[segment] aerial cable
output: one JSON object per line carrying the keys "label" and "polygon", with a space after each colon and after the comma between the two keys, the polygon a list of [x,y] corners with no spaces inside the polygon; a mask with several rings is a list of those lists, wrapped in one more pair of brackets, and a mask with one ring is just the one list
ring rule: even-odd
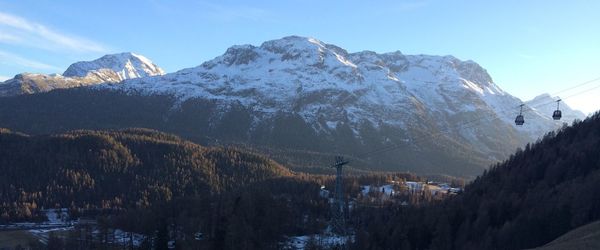
{"label": "aerial cable", "polygon": [[[355,158],[361,158],[365,156],[379,153],[391,151],[404,145],[393,144],[395,145],[388,146],[363,153],[362,154],[354,155]],[[458,130],[459,129],[465,129],[474,127],[479,124],[476,123],[488,117],[480,117],[464,123],[462,123],[463,126],[457,126],[453,127]],[[571,98],[588,92],[596,89],[600,88],[600,85],[576,93],[560,99],[561,101],[565,99]],[[594,82],[600,80],[600,77],[574,86],[560,91],[555,93],[562,92]],[[448,134],[453,131],[442,131],[427,137],[423,137],[423,141],[426,139],[432,139],[441,135]],[[558,102],[556,101],[545,103],[539,104],[532,106],[526,106],[533,110],[532,108],[537,108],[553,103]],[[499,116],[497,116],[489,121],[493,121],[504,118]],[[505,113],[509,110],[502,110],[496,113],[499,114]],[[414,143],[421,141],[417,139],[412,141]],[[523,107],[527,105],[522,104],[518,107]],[[464,126],[467,124],[471,124],[474,126]]]}

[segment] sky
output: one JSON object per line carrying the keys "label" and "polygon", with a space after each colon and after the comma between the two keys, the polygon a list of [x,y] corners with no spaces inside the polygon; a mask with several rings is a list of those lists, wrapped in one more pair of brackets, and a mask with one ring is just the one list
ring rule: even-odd
{"label": "sky", "polygon": [[[62,73],[72,62],[95,59],[105,54],[121,52],[133,52],[144,55],[168,72],[199,65],[203,62],[223,54],[228,47],[239,44],[259,45],[263,42],[291,35],[311,37],[339,46],[351,52],[366,50],[381,52],[400,51],[405,54],[453,55],[461,60],[472,60],[484,67],[500,87],[525,101],[543,93],[561,96],[571,106],[587,113],[600,109],[600,5],[600,1],[518,0],[487,1],[465,0],[398,0],[392,1],[336,0],[236,1],[225,0],[217,1],[139,0],[117,1],[105,0],[101,1],[31,0],[8,1],[0,0],[0,82],[22,72],[43,73]],[[598,80],[572,88],[593,79]]]}

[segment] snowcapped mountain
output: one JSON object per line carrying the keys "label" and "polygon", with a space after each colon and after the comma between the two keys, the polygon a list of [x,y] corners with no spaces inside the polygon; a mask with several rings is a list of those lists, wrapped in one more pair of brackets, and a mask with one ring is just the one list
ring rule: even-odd
{"label": "snowcapped mountain", "polygon": [[[154,78],[141,78],[125,81],[121,84],[107,86],[111,88],[139,93],[167,93],[177,96],[179,103],[191,98],[199,98],[222,101],[223,104],[238,103],[255,111],[254,118],[260,120],[273,116],[280,112],[297,113],[316,130],[325,132],[335,129],[338,124],[348,122],[355,136],[360,136],[360,126],[365,122],[375,127],[390,126],[403,131],[430,126],[441,134],[467,141],[488,152],[495,151],[493,146],[480,143],[483,137],[495,137],[486,133],[503,130],[502,137],[508,133],[514,143],[534,140],[548,131],[558,128],[560,124],[537,110],[531,110],[526,113],[527,125],[521,128],[514,127],[514,118],[522,101],[505,92],[493,82],[487,71],[473,61],[463,61],[451,56],[405,55],[399,52],[379,54],[369,51],[350,53],[339,47],[311,38],[291,36],[276,40],[268,41],[257,47],[250,45],[233,46],[222,55],[199,66]],[[416,135],[408,135],[405,140],[417,140]],[[524,135],[527,139],[517,138]],[[467,126],[462,123],[473,123]]]}
{"label": "snowcapped mountain", "polygon": [[[326,110],[344,109],[353,124],[365,119],[375,124],[382,122],[393,123],[405,123],[399,116],[386,117],[381,114],[392,110],[410,114],[418,104],[427,106],[429,113],[441,110],[455,113],[463,109],[470,110],[473,106],[460,100],[445,100],[447,92],[464,92],[465,88],[480,91],[493,89],[504,95],[485,72],[477,72],[478,65],[472,62],[462,62],[453,57],[419,56],[405,56],[399,52],[380,54],[366,51],[351,54],[340,48],[311,38],[295,37],[287,37],[282,39],[266,42],[259,47],[248,45],[230,47],[225,54],[195,68],[185,69],[178,72],[150,79],[141,79],[126,81],[113,87],[126,90],[131,89],[151,93],[157,92],[174,94],[182,101],[196,97],[239,102],[256,110],[267,114],[279,110],[298,112],[310,120],[314,120],[319,109]],[[331,117],[330,128],[340,119]],[[442,107],[449,101],[456,105]],[[472,82],[467,80],[476,77]]]}
{"label": "snowcapped mountain", "polygon": [[103,80],[106,82],[119,82],[123,80],[150,76],[163,75],[164,71],[159,67],[143,56],[128,52],[125,53],[106,55],[98,59],[91,61],[84,61],[75,63],[69,66],[63,74],[66,77],[86,77],[93,76]]}
{"label": "snowcapped mountain", "polygon": [[[289,165],[322,165],[323,161],[306,159],[341,154],[350,158],[356,165],[374,169],[407,170],[423,173],[442,173],[458,175],[474,175],[491,163],[504,159],[516,149],[561,126],[561,121],[553,121],[546,110],[529,108],[524,109],[525,125],[519,128],[513,124],[522,101],[501,89],[492,79],[485,69],[473,61],[463,61],[451,56],[405,55],[398,51],[382,54],[369,51],[350,53],[339,47],[311,38],[291,36],[265,42],[259,46],[241,45],[231,47],[222,55],[195,67],[165,74],[153,64],[133,54],[122,54],[105,57],[91,62],[73,64],[61,78],[96,77],[110,83],[93,85],[89,92],[64,92],[69,98],[52,99],[79,110],[68,114],[80,114],[88,117],[90,113],[101,115],[94,123],[77,123],[76,117],[63,118],[69,127],[102,128],[120,126],[138,126],[165,130],[201,140],[249,145]],[[107,112],[105,108],[118,100],[122,101],[119,112]],[[86,100],[95,98],[94,106],[78,103],[72,100]],[[39,104],[33,104],[39,113],[48,114],[56,110],[41,112]],[[73,94],[86,96],[72,99]],[[126,102],[135,99],[135,106]],[[571,110],[564,109],[565,118]]]}
{"label": "snowcapped mountain", "polygon": [[91,61],[78,62],[71,65],[62,75],[54,74],[49,75],[24,73],[16,75],[13,79],[10,79],[0,84],[0,96],[9,96],[23,94],[31,94],[41,92],[47,92],[54,89],[60,89],[87,86],[108,82],[119,82],[126,79],[159,75],[165,74],[163,70],[144,57],[133,53],[121,53],[117,54],[106,55],[98,59]]}
{"label": "snowcapped mountain", "polygon": [[[557,108],[556,101],[560,99],[559,97],[553,97],[546,93],[544,93],[526,102],[527,106],[531,109],[540,112],[548,117],[550,117]],[[573,109],[562,100],[559,107],[562,112],[563,117],[560,121],[565,123],[570,124],[575,120],[581,120],[585,119],[586,115],[582,112],[578,110]]]}

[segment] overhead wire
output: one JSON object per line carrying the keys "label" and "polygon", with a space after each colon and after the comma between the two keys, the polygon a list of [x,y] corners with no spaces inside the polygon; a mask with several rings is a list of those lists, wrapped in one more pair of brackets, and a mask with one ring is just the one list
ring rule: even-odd
{"label": "overhead wire", "polygon": [[[426,137],[422,137],[423,140],[434,139],[439,136],[460,130],[474,127],[480,121],[488,117],[481,116],[477,118],[463,123],[459,126],[455,126],[454,129],[456,131],[441,131],[430,136]],[[366,152],[361,154],[355,155],[349,155],[355,158],[362,158],[366,156],[390,151],[394,150],[403,146],[399,144],[392,145]],[[554,93],[551,95],[556,95],[566,91],[580,87],[596,81],[600,80],[600,77],[598,77],[573,86]],[[588,92],[596,89],[600,88],[600,85],[598,85],[593,87],[562,98],[563,100],[571,98]],[[532,106],[524,105],[530,109],[524,111],[532,111],[536,108],[555,103],[554,99],[552,102],[537,104]],[[505,109],[495,114],[504,114],[508,112],[515,112],[509,109]],[[488,121],[493,121],[504,118],[497,115],[497,116]],[[422,142],[418,140],[412,140],[412,143]],[[473,126],[464,126],[471,124]]]}
{"label": "overhead wire", "polygon": [[[355,155],[356,158],[361,158],[370,155],[392,151],[403,146],[403,145],[397,144],[393,145],[367,152],[359,155]],[[479,117],[468,122],[460,124],[463,126],[455,126],[455,130],[467,129],[475,126],[486,117]],[[600,77],[594,79],[575,86],[564,89],[558,92],[552,94],[551,96],[555,96],[560,93],[583,86],[596,81],[600,80]],[[560,99],[558,100],[563,100],[571,98],[588,92],[596,89],[600,88],[600,84],[591,88],[576,93]],[[543,103],[530,106],[526,105],[531,109],[525,111],[532,111],[536,108],[555,103],[557,101],[553,100],[552,102]],[[423,138],[432,140],[441,135],[450,133],[452,131],[442,131],[427,137],[421,137]],[[496,115],[493,119],[489,120],[490,122],[504,118],[500,114],[510,111],[511,110],[501,110],[500,112],[496,112]],[[380,205],[374,205],[356,203],[357,206],[366,207],[383,207]],[[419,140],[413,140],[413,144],[414,143]],[[465,124],[470,125],[472,126],[465,126]],[[523,104],[519,105],[522,106]]]}

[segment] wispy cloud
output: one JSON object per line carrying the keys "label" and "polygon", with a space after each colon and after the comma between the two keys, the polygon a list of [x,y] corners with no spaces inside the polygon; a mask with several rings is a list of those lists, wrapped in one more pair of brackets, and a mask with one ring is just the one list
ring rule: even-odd
{"label": "wispy cloud", "polygon": [[13,35],[5,33],[0,33],[0,42],[7,43],[17,43],[22,41],[20,37]]}
{"label": "wispy cloud", "polygon": [[104,53],[110,50],[102,44],[87,39],[66,34],[53,30],[40,23],[34,22],[21,17],[6,13],[0,11],[0,42],[33,47],[50,50],[60,49],[75,52],[85,52]]}
{"label": "wispy cloud", "polygon": [[0,64],[11,65],[18,65],[23,66],[29,68],[44,70],[60,70],[60,68],[41,62],[21,57],[21,56],[4,51],[0,51]]}

